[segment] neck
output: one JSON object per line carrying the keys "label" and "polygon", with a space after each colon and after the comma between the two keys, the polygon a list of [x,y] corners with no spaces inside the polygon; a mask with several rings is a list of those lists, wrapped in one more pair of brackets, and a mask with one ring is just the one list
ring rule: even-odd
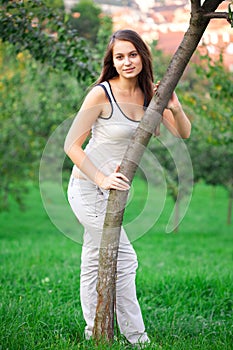
{"label": "neck", "polygon": [[138,79],[136,78],[128,79],[124,79],[121,77],[117,77],[116,79],[116,83],[117,87],[119,90],[130,91],[135,91],[138,87]]}

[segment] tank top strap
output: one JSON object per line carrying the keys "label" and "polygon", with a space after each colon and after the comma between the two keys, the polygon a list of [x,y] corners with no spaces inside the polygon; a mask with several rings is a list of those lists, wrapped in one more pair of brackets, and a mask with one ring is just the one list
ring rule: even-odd
{"label": "tank top strap", "polygon": [[108,81],[105,81],[97,85],[100,86],[104,89],[104,90],[108,99],[109,99],[110,103],[113,104],[115,103],[115,100],[112,94],[112,92],[109,84]]}
{"label": "tank top strap", "polygon": [[[112,105],[117,104],[117,103],[114,96],[113,95],[111,88],[111,87],[108,81],[105,81],[101,83],[96,86],[101,86],[105,91],[106,95],[108,99]],[[149,103],[148,102],[146,98],[146,97],[144,98],[143,109],[146,110],[147,108]]]}

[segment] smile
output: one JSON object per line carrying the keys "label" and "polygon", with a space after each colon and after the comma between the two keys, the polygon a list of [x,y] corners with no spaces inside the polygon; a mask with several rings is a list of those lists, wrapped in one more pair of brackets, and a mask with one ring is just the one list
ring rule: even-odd
{"label": "smile", "polygon": [[122,71],[127,72],[131,72],[136,68],[133,67],[131,68],[125,69]]}

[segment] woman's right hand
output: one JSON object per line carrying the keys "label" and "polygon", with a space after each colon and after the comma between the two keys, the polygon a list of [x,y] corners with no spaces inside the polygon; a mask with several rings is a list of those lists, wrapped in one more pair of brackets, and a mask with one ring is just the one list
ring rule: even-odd
{"label": "woman's right hand", "polygon": [[100,187],[106,190],[108,190],[112,189],[124,191],[129,190],[130,186],[129,183],[128,185],[129,180],[125,175],[119,172],[120,167],[118,165],[117,167],[113,173],[108,176],[104,176],[104,177],[99,186]]}

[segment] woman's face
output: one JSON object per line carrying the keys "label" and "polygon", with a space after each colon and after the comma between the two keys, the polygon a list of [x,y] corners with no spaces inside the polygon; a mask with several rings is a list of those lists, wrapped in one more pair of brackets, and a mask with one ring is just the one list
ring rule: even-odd
{"label": "woman's face", "polygon": [[142,69],[142,62],[141,57],[135,47],[131,42],[122,40],[116,40],[114,44],[112,53],[113,57],[113,63],[116,70],[119,75],[125,78],[134,78],[140,73]]}

